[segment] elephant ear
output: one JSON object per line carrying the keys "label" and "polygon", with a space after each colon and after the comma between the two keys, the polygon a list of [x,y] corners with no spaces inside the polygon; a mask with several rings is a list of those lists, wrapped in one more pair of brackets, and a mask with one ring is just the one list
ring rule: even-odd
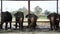
{"label": "elephant ear", "polygon": [[50,19],[51,17],[55,17],[56,15],[56,13],[52,13],[48,15],[47,18]]}
{"label": "elephant ear", "polygon": [[28,16],[29,15],[26,15],[26,19]]}
{"label": "elephant ear", "polygon": [[26,17],[27,19],[29,15],[30,15],[31,17],[32,14],[27,15],[29,14],[27,14]]}
{"label": "elephant ear", "polygon": [[47,17],[49,20],[51,16],[51,15],[50,13]]}
{"label": "elephant ear", "polygon": [[18,15],[18,12],[14,14],[15,17],[19,16]]}

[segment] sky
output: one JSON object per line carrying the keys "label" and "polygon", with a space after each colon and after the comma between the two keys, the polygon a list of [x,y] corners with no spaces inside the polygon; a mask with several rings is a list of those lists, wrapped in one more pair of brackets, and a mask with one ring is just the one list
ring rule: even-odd
{"label": "sky", "polygon": [[[46,10],[53,12],[56,12],[56,1],[30,1],[30,10],[33,11],[35,10],[33,9],[37,6],[38,6],[43,9],[42,12],[44,12]],[[6,11],[7,10],[11,12],[12,11],[18,10],[19,8],[26,7],[28,10],[28,2],[26,1],[3,1],[3,11]],[[60,4],[59,5],[59,9],[60,9]],[[58,2],[60,3],[60,1]],[[0,3],[1,5],[1,1]],[[60,11],[60,10],[59,10],[59,11]]]}

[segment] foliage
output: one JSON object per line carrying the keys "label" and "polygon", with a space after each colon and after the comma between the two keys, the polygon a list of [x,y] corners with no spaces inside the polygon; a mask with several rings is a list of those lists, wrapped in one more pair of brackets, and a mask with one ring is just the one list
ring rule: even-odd
{"label": "foliage", "polygon": [[36,6],[34,11],[37,16],[39,16],[42,11],[42,10],[43,9],[38,6]]}
{"label": "foliage", "polygon": [[28,10],[24,7],[22,8],[20,8],[18,9],[24,13],[24,17],[28,14]]}
{"label": "foliage", "polygon": [[46,10],[45,11],[44,13],[46,16],[50,14],[50,11]]}

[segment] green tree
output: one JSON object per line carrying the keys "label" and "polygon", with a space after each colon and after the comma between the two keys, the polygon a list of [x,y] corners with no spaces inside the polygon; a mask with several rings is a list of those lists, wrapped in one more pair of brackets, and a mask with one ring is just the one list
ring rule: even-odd
{"label": "green tree", "polygon": [[50,11],[46,10],[45,11],[44,13],[46,16],[50,14]]}
{"label": "green tree", "polygon": [[14,14],[18,12],[15,10],[16,11],[12,11],[11,14],[14,18]]}
{"label": "green tree", "polygon": [[42,13],[42,8],[41,8],[38,6],[36,6],[34,10],[34,12],[39,18],[41,11]]}
{"label": "green tree", "polygon": [[19,8],[19,10],[23,12],[25,17],[28,13],[28,11],[24,6],[23,8]]}

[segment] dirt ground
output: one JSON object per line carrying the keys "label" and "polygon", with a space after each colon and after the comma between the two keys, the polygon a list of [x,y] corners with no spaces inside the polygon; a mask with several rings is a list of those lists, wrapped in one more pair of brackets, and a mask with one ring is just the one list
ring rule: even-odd
{"label": "dirt ground", "polygon": [[[22,32],[16,33],[18,32],[14,33],[0,33],[1,34],[60,34],[60,32],[52,32],[54,31],[48,32],[49,31],[45,32]],[[47,27],[50,26],[49,20],[47,19],[38,19],[37,21],[37,25],[40,26],[42,26],[44,29],[46,25]],[[27,22],[22,24],[25,26],[29,25],[28,24]],[[24,19],[24,21],[27,21],[27,19]],[[14,21],[15,21],[15,19],[11,20]],[[14,24],[12,21],[12,25]],[[47,22],[46,23],[46,21],[47,21]],[[60,23],[59,24],[60,26]],[[5,24],[4,25],[5,27]],[[12,27],[13,27],[14,26],[12,26]]]}
{"label": "dirt ground", "polygon": [[60,34],[60,33],[54,32],[22,32],[18,33],[0,33],[1,34]]}

